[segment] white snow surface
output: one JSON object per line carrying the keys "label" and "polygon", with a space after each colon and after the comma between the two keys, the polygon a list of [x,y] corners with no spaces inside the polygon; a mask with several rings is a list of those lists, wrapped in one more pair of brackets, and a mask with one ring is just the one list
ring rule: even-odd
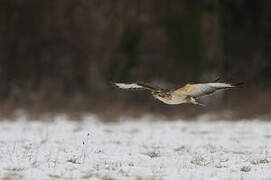
{"label": "white snow surface", "polygon": [[24,118],[19,118],[15,121],[0,121],[0,179],[139,179],[180,179],[184,180],[227,179],[247,179],[251,180],[258,179],[271,179],[271,122],[254,120],[250,121],[243,120],[235,122],[219,120],[215,121],[208,120],[208,116],[203,116],[197,120],[191,121],[178,120],[174,121],[166,121],[162,118],[147,115],[139,119],[123,118],[118,122],[112,123],[104,123],[100,121],[92,114],[80,121],[71,121],[64,116],[46,121],[29,121]]}

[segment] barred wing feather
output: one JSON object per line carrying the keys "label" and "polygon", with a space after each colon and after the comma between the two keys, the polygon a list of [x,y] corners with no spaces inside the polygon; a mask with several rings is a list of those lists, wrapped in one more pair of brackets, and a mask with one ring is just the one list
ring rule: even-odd
{"label": "barred wing feather", "polygon": [[234,85],[226,83],[204,83],[202,84],[189,84],[180,89],[181,91],[182,89],[183,93],[187,95],[195,98],[208,95],[213,94],[215,91],[224,89],[236,87]]}
{"label": "barred wing feather", "polygon": [[160,91],[162,90],[160,87],[153,85],[149,83],[140,82],[137,82],[133,83],[115,83],[113,84],[119,88],[124,89],[132,89],[145,90],[143,89],[147,90],[151,90]]}

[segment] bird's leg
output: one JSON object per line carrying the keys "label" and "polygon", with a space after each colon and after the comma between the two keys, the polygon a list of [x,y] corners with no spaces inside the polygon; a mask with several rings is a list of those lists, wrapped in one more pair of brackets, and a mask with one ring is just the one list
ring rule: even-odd
{"label": "bird's leg", "polygon": [[199,105],[205,107],[207,106],[204,104],[199,103],[199,102],[194,103],[197,105]]}
{"label": "bird's leg", "polygon": [[190,103],[198,105],[205,107],[207,105],[202,104],[197,101],[192,97],[190,97]]}

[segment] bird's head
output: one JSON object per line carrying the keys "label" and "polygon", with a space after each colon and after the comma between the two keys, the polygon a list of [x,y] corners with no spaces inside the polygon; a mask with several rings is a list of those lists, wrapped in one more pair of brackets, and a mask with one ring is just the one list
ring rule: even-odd
{"label": "bird's head", "polygon": [[160,91],[152,91],[152,95],[155,97],[158,96],[159,92]]}

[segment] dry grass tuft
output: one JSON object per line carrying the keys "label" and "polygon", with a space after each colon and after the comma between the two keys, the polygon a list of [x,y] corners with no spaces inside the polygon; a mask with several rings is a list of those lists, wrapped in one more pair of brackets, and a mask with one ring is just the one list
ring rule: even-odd
{"label": "dry grass tuft", "polygon": [[160,157],[160,153],[159,152],[151,151],[152,152],[142,153],[145,155],[149,156],[151,158],[155,158]]}
{"label": "dry grass tuft", "polygon": [[207,160],[201,156],[199,154],[198,156],[194,156],[190,162],[190,163],[201,166],[205,166],[209,164],[209,162],[207,162]]}
{"label": "dry grass tuft", "polygon": [[251,169],[249,166],[245,166],[241,168],[240,171],[244,172],[248,172],[252,170]]}
{"label": "dry grass tuft", "polygon": [[260,159],[256,160],[251,160],[250,163],[254,165],[265,164],[269,163],[269,160],[267,159]]}

